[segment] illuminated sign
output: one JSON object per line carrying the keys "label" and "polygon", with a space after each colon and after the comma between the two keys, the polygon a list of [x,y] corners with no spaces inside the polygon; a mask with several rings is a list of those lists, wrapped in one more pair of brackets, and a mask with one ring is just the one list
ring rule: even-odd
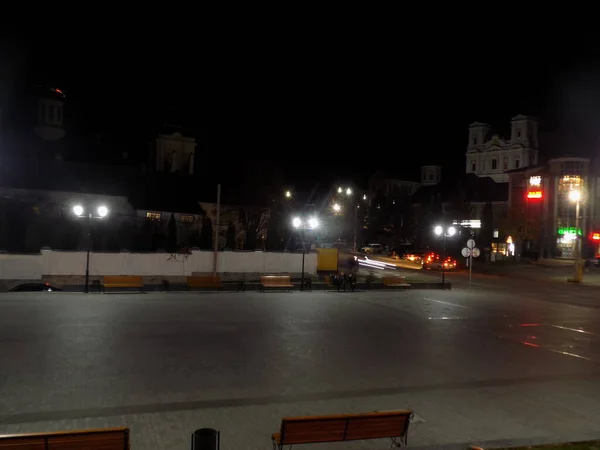
{"label": "illuminated sign", "polygon": [[[558,229],[558,234],[561,235],[575,235],[576,231],[575,227],[561,227],[559,228]],[[579,229],[578,227],[577,232],[578,235],[582,235],[582,231],[580,227]]]}
{"label": "illuminated sign", "polygon": [[531,176],[529,180],[529,184],[532,186],[540,186],[541,184],[541,176]]}
{"label": "illuminated sign", "polygon": [[542,191],[529,191],[527,194],[527,198],[532,199],[541,199],[542,197]]}
{"label": "illuminated sign", "polygon": [[453,225],[458,226],[469,228],[481,228],[481,220],[477,219],[470,219],[472,220],[453,221]]}
{"label": "illuminated sign", "polygon": [[600,241],[600,233],[596,232],[594,232],[593,234],[592,232],[591,239],[596,241]]}

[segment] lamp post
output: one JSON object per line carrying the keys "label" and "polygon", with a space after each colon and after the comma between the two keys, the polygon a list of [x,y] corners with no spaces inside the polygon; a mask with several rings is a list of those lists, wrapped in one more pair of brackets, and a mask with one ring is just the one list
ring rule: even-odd
{"label": "lamp post", "polygon": [[[358,197],[355,202],[350,202],[350,206],[352,206],[354,210],[353,235],[353,252],[356,253],[357,249],[357,232],[358,210],[360,208],[360,204],[358,202]],[[349,187],[338,187],[337,193],[348,198],[352,197],[354,193],[353,189]],[[342,206],[337,202],[332,205],[332,207],[334,214],[338,215],[342,213]],[[366,194],[361,197],[364,201],[368,200]],[[349,207],[345,210],[349,211]]]}
{"label": "lamp post", "polygon": [[299,217],[294,217],[292,220],[292,224],[295,229],[303,232],[302,235],[302,258],[301,277],[301,281],[300,290],[303,291],[304,289],[305,257],[306,251],[306,245],[304,241],[304,231],[309,230],[313,230],[319,227],[319,222],[317,218],[312,217],[305,221],[304,221]]}
{"label": "lamp post", "polygon": [[95,216],[91,213],[85,214],[85,210],[83,206],[79,205],[75,205],[73,208],[73,213],[78,217],[83,218],[87,218],[87,242],[85,279],[85,283],[84,292],[89,294],[89,264],[91,248],[91,223],[92,219],[101,219],[107,216],[108,212],[109,212],[107,207],[103,205],[99,206],[96,211],[97,215]]}
{"label": "lamp post", "polygon": [[443,236],[443,257],[441,265],[442,267],[442,289],[445,289],[445,268],[444,264],[446,259],[446,238],[451,237],[455,235],[457,230],[454,226],[444,227],[440,225],[434,226],[434,233],[438,236]]}
{"label": "lamp post", "polygon": [[575,203],[575,241],[574,252],[573,252],[575,261],[574,266],[574,282],[581,282],[582,278],[581,255],[581,247],[580,249],[581,242],[579,232],[580,201],[582,196],[581,191],[577,190],[571,190],[569,193],[569,200]]}

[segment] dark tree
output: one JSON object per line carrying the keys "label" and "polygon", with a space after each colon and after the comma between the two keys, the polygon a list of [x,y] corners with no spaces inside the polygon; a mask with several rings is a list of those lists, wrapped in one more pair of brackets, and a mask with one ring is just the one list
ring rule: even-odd
{"label": "dark tree", "polygon": [[204,216],[202,227],[200,234],[200,238],[199,247],[202,250],[211,250],[213,246],[213,231],[212,222],[208,216]]}
{"label": "dark tree", "polygon": [[152,237],[154,229],[154,222],[148,219],[144,219],[141,225],[138,230],[136,237],[136,241],[135,246],[136,251],[147,252],[152,250]]}
{"label": "dark tree", "polygon": [[235,225],[231,222],[230,222],[227,229],[226,240],[226,247],[230,250],[235,250],[236,248],[236,232]]}
{"label": "dark tree", "polygon": [[239,211],[239,215],[241,226],[245,233],[245,241],[244,250],[255,250],[257,246],[257,239],[266,232],[266,228],[269,217],[269,210],[265,208],[255,207],[242,207]]}
{"label": "dark tree", "polygon": [[115,250],[123,250],[121,249],[131,250],[134,246],[134,238],[136,229],[134,225],[127,221],[123,221],[120,225],[118,230],[117,241]]}
{"label": "dark tree", "polygon": [[171,214],[168,225],[167,230],[167,240],[166,249],[168,253],[173,253],[177,251],[177,225],[175,219],[174,214]]}

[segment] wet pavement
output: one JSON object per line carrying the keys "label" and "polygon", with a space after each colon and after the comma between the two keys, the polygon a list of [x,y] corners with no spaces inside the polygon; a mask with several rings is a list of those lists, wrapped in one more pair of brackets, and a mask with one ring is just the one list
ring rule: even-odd
{"label": "wet pavement", "polygon": [[[600,437],[600,290],[494,277],[477,277],[470,291],[462,274],[451,274],[457,287],[451,291],[412,291],[253,293],[204,293],[95,295],[44,293],[0,294],[0,434],[125,425],[132,428],[133,449],[188,450],[190,433],[196,428],[213,427],[222,430],[222,450],[270,448],[270,434],[276,431],[283,416],[413,408],[417,415],[409,433],[409,447],[441,445],[464,449],[466,444],[502,445]],[[316,449],[389,449],[389,441],[312,445]]]}

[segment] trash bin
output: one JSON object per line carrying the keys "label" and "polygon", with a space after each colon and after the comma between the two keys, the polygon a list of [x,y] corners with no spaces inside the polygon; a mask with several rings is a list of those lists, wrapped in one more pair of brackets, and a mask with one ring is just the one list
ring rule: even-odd
{"label": "trash bin", "polygon": [[203,428],[197,430],[193,432],[192,437],[192,450],[219,450],[220,446],[220,435],[219,431],[214,429],[208,428]]}

